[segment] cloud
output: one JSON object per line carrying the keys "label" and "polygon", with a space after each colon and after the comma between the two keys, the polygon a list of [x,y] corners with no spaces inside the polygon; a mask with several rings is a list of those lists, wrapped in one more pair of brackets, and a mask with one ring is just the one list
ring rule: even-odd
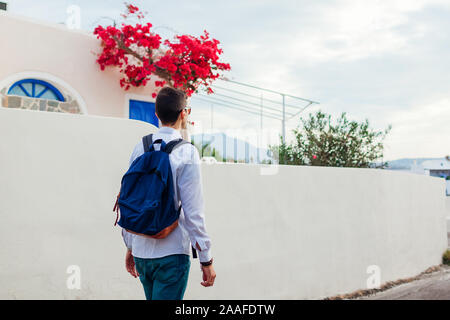
{"label": "cloud", "polygon": [[[252,76],[261,82],[270,77],[276,78],[296,65],[309,67],[332,61],[336,63],[349,62],[395,52],[406,52],[411,48],[407,45],[413,39],[423,37],[427,30],[426,24],[417,25],[411,20],[409,15],[431,5],[449,5],[447,1],[436,1],[351,1],[345,0],[305,6],[301,5],[292,10],[291,14],[284,17],[277,17],[284,22],[276,24],[269,19],[268,23],[261,22],[257,25],[261,28],[256,32],[251,29],[241,35],[237,35],[231,45],[227,49],[231,51],[232,56],[241,56],[243,61],[236,61],[235,65],[246,64],[246,71],[251,68]],[[397,28],[408,25],[408,32],[402,32]],[[246,62],[249,58],[253,59],[251,66]]]}
{"label": "cloud", "polygon": [[450,98],[444,98],[437,101],[421,104],[415,107],[411,110],[397,111],[393,111],[390,118],[393,125],[392,131],[386,140],[386,150],[385,154],[386,158],[393,159],[404,157],[442,157],[446,155],[450,155]]}

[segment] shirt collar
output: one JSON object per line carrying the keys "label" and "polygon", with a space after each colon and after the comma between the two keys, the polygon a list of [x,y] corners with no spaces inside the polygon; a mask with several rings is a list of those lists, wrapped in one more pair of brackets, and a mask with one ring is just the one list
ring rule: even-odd
{"label": "shirt collar", "polygon": [[164,126],[158,130],[158,133],[167,134],[169,134],[178,138],[181,138],[181,134],[180,131],[170,127]]}

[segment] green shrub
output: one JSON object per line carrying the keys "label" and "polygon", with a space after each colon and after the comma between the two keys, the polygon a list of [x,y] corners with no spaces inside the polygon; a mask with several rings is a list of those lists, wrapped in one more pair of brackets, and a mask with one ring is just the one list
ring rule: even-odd
{"label": "green shrub", "polygon": [[444,253],[443,258],[443,264],[450,265],[450,250],[448,250]]}

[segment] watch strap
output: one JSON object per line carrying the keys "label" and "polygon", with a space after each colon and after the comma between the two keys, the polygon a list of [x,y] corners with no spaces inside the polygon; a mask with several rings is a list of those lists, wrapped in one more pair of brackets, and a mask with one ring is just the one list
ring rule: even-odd
{"label": "watch strap", "polygon": [[210,266],[213,262],[213,258],[210,259],[212,260],[205,262],[200,262],[202,266]]}

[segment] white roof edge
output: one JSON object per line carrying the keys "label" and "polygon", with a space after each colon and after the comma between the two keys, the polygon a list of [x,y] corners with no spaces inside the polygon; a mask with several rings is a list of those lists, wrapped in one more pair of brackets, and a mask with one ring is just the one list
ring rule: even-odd
{"label": "white roof edge", "polygon": [[[433,170],[450,170],[450,161],[449,161],[444,158],[445,159],[428,160],[423,162],[422,165],[424,169]],[[443,166],[441,166],[441,163],[443,163]]]}
{"label": "white roof edge", "polygon": [[76,33],[94,38],[96,38],[97,37],[90,32],[86,30],[80,29],[70,29],[65,26],[65,25],[54,23],[44,21],[24,16],[13,14],[11,12],[7,11],[0,10],[0,16],[7,16],[14,19],[23,21],[25,22],[37,24],[42,26],[54,28],[63,31]]}

